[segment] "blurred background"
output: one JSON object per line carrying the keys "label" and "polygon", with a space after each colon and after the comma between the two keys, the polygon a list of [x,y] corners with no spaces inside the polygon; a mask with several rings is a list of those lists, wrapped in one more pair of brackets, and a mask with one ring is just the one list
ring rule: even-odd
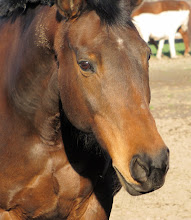
{"label": "blurred background", "polygon": [[[110,219],[113,220],[191,220],[191,58],[190,54],[191,12],[190,14],[191,1],[165,1],[163,2],[171,2],[170,7],[174,10],[168,10],[169,4],[165,8],[165,13],[171,11],[179,12],[188,11],[187,28],[183,29],[189,39],[187,47],[188,50],[185,54],[185,44],[181,35],[178,31],[180,27],[177,28],[177,33],[174,38],[174,43],[176,54],[174,58],[171,58],[168,36],[164,36],[164,46],[162,50],[161,58],[157,58],[157,48],[159,45],[159,41],[155,39],[154,45],[150,37],[157,37],[153,35],[149,36],[148,43],[152,51],[152,55],[149,63],[149,67],[151,95],[150,109],[154,117],[159,131],[170,150],[170,168],[166,178],[166,182],[162,188],[152,193],[136,197],[132,197],[122,189],[115,197]],[[169,18],[171,25],[177,22],[181,15],[177,13],[173,18]],[[164,23],[159,27],[159,22],[155,27],[162,30]],[[155,11],[160,11],[161,7],[155,5]],[[184,6],[180,9],[177,8],[183,3]],[[146,28],[150,31],[152,24]],[[165,18],[165,24],[168,23],[167,18]],[[161,17],[158,22],[162,21]],[[157,1],[149,1],[152,2],[159,2]],[[164,11],[157,14],[163,13]]]}

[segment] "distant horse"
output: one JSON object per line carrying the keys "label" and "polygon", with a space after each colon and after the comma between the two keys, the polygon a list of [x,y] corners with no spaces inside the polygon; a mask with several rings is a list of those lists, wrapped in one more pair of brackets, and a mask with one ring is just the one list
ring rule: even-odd
{"label": "distant horse", "polygon": [[55,2],[47,1],[24,1],[0,0],[0,13],[2,17],[0,23],[0,162],[0,220],[47,219],[104,220],[109,218],[114,195],[120,189],[121,183],[131,195],[139,195],[158,189],[163,185],[168,166],[169,152],[158,132],[153,118],[149,109],[150,96],[148,70],[148,62],[150,55],[150,50],[145,42],[141,38],[131,20],[130,15],[135,6],[141,3],[137,0],[102,1],[92,0],[77,0],[73,1],[59,0]]}
{"label": "distant horse", "polygon": [[144,40],[148,42],[150,37],[153,40],[159,40],[159,45],[157,53],[157,58],[161,58],[163,48],[165,39],[169,40],[170,49],[170,53],[172,58],[176,57],[176,53],[174,41],[175,41],[175,35],[177,31],[182,35],[185,46],[185,55],[188,55],[190,50],[189,41],[188,29],[188,25],[190,13],[190,6],[187,2],[183,1],[177,1],[170,0],[166,1],[144,2],[139,8],[134,10],[132,14],[133,19]]}

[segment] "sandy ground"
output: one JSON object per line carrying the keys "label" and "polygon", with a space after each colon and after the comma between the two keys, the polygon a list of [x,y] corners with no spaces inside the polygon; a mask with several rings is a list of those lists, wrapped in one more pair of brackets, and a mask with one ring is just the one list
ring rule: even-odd
{"label": "sandy ground", "polygon": [[152,98],[150,106],[159,131],[170,150],[170,168],[166,178],[166,182],[162,188],[152,193],[136,197],[131,196],[122,189],[115,197],[112,211],[110,219],[113,220],[182,220],[191,220],[191,57],[180,57],[176,59],[163,58],[162,60],[156,60],[155,58],[151,58],[150,65],[150,82]]}

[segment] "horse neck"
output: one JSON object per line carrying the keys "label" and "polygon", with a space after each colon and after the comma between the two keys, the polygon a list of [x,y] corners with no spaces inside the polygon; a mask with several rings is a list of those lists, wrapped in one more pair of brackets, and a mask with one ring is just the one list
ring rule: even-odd
{"label": "horse neck", "polygon": [[[39,9],[39,13],[30,11],[22,18],[18,17],[15,21],[14,26],[15,31],[12,35],[12,40],[15,42],[11,44],[11,57],[9,62],[13,64],[8,72],[9,78],[8,87],[9,101],[14,113],[18,119],[16,123],[22,119],[23,124],[25,120],[25,126],[32,126],[38,134],[43,142],[48,145],[59,145],[61,140],[63,140],[66,153],[69,161],[77,172],[89,177],[93,181],[97,180],[98,176],[104,176],[110,163],[110,159],[106,153],[100,150],[100,147],[92,134],[87,134],[80,131],[73,127],[71,123],[67,119],[62,109],[59,93],[58,82],[58,66],[54,44],[57,50],[62,46],[65,29],[66,31],[70,23],[65,24],[60,22],[62,18],[57,14],[55,8],[51,8]],[[34,13],[38,14],[36,17]]]}
{"label": "horse neck", "polygon": [[[19,33],[15,34],[15,39],[17,47],[13,48],[10,62],[13,64],[9,72],[9,98],[15,113],[18,117],[23,119],[26,121],[26,125],[30,124],[30,126],[34,127],[42,139],[50,145],[53,145],[58,138],[59,122],[59,96],[57,76],[57,69],[58,69],[53,48],[52,48],[55,32],[46,25],[50,25],[48,19],[45,19],[45,14],[47,18],[49,12],[53,17],[54,13],[47,7],[27,11],[26,15],[22,17],[18,17],[15,21],[15,26],[18,27]],[[38,13],[35,11],[39,9]]]}

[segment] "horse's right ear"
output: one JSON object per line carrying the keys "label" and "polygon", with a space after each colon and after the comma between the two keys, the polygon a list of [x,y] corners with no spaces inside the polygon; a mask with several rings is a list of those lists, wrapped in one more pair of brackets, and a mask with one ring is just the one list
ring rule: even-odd
{"label": "horse's right ear", "polygon": [[142,4],[143,0],[130,0],[131,8],[133,10],[137,7]]}
{"label": "horse's right ear", "polygon": [[70,19],[77,17],[81,12],[84,7],[85,3],[85,1],[83,0],[56,0],[56,3],[59,10],[60,14],[64,16],[65,18]]}

